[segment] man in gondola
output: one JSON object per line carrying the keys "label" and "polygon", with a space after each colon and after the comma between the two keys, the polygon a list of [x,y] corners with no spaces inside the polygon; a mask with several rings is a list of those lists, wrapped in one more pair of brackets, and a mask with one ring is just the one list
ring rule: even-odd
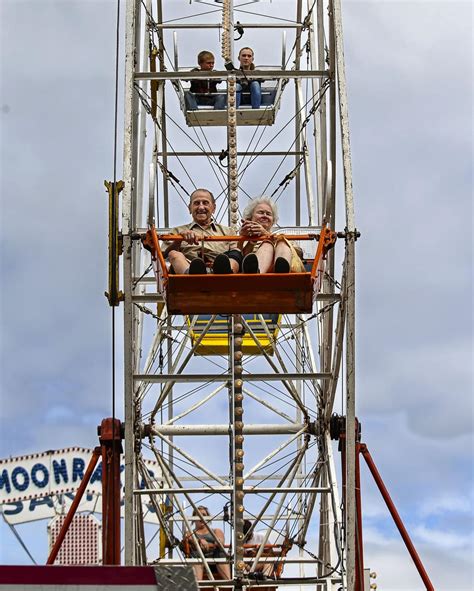
{"label": "man in gondola", "polygon": [[212,266],[212,272],[216,274],[239,273],[242,256],[236,241],[202,241],[202,237],[225,236],[232,236],[236,234],[231,228],[218,223],[212,218],[216,208],[214,196],[209,190],[200,188],[195,190],[190,196],[189,210],[192,217],[192,222],[173,228],[170,233],[183,236],[183,240],[163,244],[164,255],[170,262],[173,272],[177,274],[206,274],[208,266]]}

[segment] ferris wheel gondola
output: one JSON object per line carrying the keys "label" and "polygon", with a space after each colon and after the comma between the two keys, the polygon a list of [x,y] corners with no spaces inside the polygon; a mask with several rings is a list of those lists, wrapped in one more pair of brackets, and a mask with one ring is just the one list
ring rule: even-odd
{"label": "ferris wheel gondola", "polygon": [[[301,236],[289,235],[285,239],[296,240],[318,240],[318,246],[313,260],[307,262],[311,267],[310,271],[302,273],[291,273],[287,275],[281,273],[224,275],[176,275],[169,273],[159,242],[159,237],[153,226],[147,233],[143,243],[152,254],[159,292],[163,294],[169,314],[223,314],[268,313],[272,314],[290,313],[295,314],[312,313],[313,303],[321,287],[324,270],[324,263],[328,252],[335,244],[336,234],[324,226],[319,234]],[[239,236],[203,237],[203,241],[237,241]],[[167,241],[180,241],[182,236],[164,235],[160,239]]]}

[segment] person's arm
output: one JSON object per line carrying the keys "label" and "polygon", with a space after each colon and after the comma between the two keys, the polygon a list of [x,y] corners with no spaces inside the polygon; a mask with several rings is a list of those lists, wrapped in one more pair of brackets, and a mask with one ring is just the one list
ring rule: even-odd
{"label": "person's arm", "polygon": [[202,550],[205,552],[209,550],[211,544],[206,540],[203,538],[199,538],[199,544]]}
{"label": "person's arm", "polygon": [[[183,237],[183,241],[192,244],[198,244],[199,242],[200,236],[193,231],[185,227],[178,227],[172,229],[170,233],[175,235],[179,235]],[[174,250],[181,251],[181,245],[182,241],[167,241],[162,243],[162,247],[163,255],[166,259],[170,251]]]}
{"label": "person's arm", "polygon": [[190,531],[187,531],[184,535],[182,540],[179,544],[180,549],[187,555],[189,555],[191,549],[191,545],[194,545],[192,538],[192,535]]}
{"label": "person's arm", "polygon": [[264,237],[268,237],[272,236],[272,233],[264,228],[262,225],[257,222],[250,220],[243,220],[241,229],[240,231],[241,235],[246,236]]}
{"label": "person's arm", "polygon": [[[199,93],[199,88],[200,80],[189,80],[183,79],[184,82],[190,82],[190,86],[189,91],[195,93]],[[199,68],[194,68],[190,71],[193,72],[199,71]]]}
{"label": "person's arm", "polygon": [[215,528],[214,531],[214,533],[217,539],[224,545],[225,541],[225,537],[223,532],[221,529],[217,528]]}

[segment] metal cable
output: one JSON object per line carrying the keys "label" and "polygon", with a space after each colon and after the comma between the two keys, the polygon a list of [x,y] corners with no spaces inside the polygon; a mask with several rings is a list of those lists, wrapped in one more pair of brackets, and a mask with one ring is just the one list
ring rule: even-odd
{"label": "metal cable", "polygon": [[[168,121],[172,122],[194,146],[196,146],[201,153],[206,156],[209,162],[215,164],[217,167],[210,167],[219,184],[222,186],[221,181],[217,175],[216,170],[220,170],[220,166],[218,166],[218,160],[207,152],[202,143],[199,143],[199,137],[196,141],[170,114],[165,112],[164,114]],[[134,85],[139,95],[139,98],[147,112],[151,115],[151,108],[146,99],[151,99],[150,95],[143,89],[141,89],[138,85]],[[193,179],[189,174],[188,170],[179,157],[167,136],[167,145],[170,149],[172,154],[177,159],[183,170],[193,186],[196,188]],[[160,128],[158,121],[154,121],[154,125],[159,128]],[[162,109],[158,105],[157,108]],[[194,133],[197,135],[195,130]],[[209,150],[211,150],[209,145]]]}
{"label": "metal cable", "polygon": [[17,531],[13,524],[10,524],[6,518],[2,510],[1,512],[2,516],[5,522],[8,526],[22,547],[28,555],[32,562],[36,565],[38,564],[30,552],[20,535]]}
{"label": "metal cable", "polygon": [[[118,107],[119,85],[119,61],[120,39],[120,0],[117,0],[116,11],[116,34],[115,57],[115,82],[114,105],[114,130],[113,153],[113,188],[115,195],[115,199],[118,199],[117,184],[117,165],[118,143]],[[112,463],[117,452],[115,442],[116,395],[116,371],[115,322],[115,310],[116,306],[111,306],[111,366],[111,386],[112,390],[111,394],[112,416],[112,438],[113,442],[112,451]],[[117,256],[116,241],[112,240],[111,256],[114,265]],[[115,228],[117,223],[116,216],[116,207],[112,207],[112,228]],[[115,488],[115,477],[112,480],[112,495],[114,498],[116,493]],[[116,519],[114,503],[111,519],[114,523]],[[110,514],[109,508],[107,505],[104,519]],[[112,543],[115,547],[115,528],[114,526]],[[103,524],[104,529],[107,529],[107,524]],[[107,469],[103,465],[102,470]],[[108,462],[107,466],[111,466]]]}

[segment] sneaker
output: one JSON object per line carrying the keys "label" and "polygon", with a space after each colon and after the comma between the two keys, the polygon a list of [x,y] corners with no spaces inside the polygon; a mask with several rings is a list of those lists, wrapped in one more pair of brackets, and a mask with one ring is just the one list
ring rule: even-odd
{"label": "sneaker", "polygon": [[242,265],[243,273],[252,274],[260,273],[259,268],[259,264],[257,256],[255,253],[249,253],[244,257]]}
{"label": "sneaker", "polygon": [[191,261],[188,271],[188,273],[193,275],[196,274],[206,274],[207,272],[206,266],[204,261],[200,258],[196,258]]}
{"label": "sneaker", "polygon": [[232,270],[230,260],[228,256],[224,254],[220,254],[216,256],[213,265],[213,274],[231,274]]}
{"label": "sneaker", "polygon": [[276,273],[289,273],[290,269],[290,265],[288,261],[284,258],[283,257],[279,257],[275,260],[274,271]]}

